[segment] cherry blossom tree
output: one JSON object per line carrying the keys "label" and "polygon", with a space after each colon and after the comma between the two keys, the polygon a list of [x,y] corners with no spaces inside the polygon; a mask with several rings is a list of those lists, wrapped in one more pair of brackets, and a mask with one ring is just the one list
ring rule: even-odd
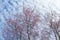
{"label": "cherry blossom tree", "polygon": [[[31,34],[33,37],[33,33],[34,33],[35,33],[37,37],[38,33],[34,31],[34,32],[33,31],[34,28],[38,26],[38,22],[40,22],[40,17],[38,13],[35,9],[31,10],[33,9],[27,7],[23,7],[23,13],[18,13],[13,15],[15,16],[6,20],[6,25],[3,29],[2,35],[4,39],[5,40],[31,40]],[[23,37],[24,37],[24,38],[23,39]]]}
{"label": "cherry blossom tree", "polygon": [[55,11],[51,11],[51,13],[48,13],[46,18],[49,18],[45,20],[47,21],[47,23],[54,33],[55,35],[56,40],[60,40],[59,30],[60,28],[60,16],[59,18],[60,14],[56,13]]}

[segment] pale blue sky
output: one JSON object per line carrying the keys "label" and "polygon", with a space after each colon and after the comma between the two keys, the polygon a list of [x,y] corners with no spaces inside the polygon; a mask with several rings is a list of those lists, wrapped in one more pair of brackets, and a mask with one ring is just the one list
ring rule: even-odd
{"label": "pale blue sky", "polygon": [[[22,6],[28,6],[32,8],[35,8],[42,13],[45,14],[45,12],[52,10],[54,10],[58,12],[59,14],[60,12],[60,0],[0,0],[0,29],[1,30],[3,26],[4,28],[4,22],[5,18],[13,17],[11,15],[15,14],[13,13],[18,13],[23,10],[20,10],[24,7]],[[0,31],[0,35],[1,35],[1,31]],[[49,9],[49,7],[50,7],[50,8]],[[1,38],[1,37],[0,36],[0,38]]]}

